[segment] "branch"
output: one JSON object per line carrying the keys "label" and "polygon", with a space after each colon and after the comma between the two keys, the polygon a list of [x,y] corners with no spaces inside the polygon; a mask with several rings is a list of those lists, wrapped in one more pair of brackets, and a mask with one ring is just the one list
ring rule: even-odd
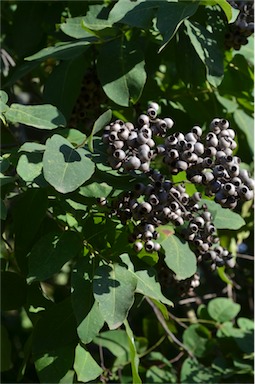
{"label": "branch", "polygon": [[187,352],[190,357],[193,358],[194,358],[194,356],[190,350],[182,343],[181,343],[169,329],[165,321],[163,316],[160,311],[152,301],[147,297],[146,298],[146,299],[148,303],[152,308],[158,320],[159,321],[169,337],[178,345]]}

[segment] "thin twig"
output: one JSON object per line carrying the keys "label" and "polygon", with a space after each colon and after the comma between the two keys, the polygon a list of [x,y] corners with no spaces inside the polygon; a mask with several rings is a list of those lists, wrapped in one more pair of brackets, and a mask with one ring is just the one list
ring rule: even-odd
{"label": "thin twig", "polygon": [[250,255],[237,253],[236,257],[239,258],[241,258],[249,260],[254,261],[254,256],[252,256]]}
{"label": "thin twig", "polygon": [[181,320],[170,312],[168,310],[168,313],[169,317],[170,317],[175,321],[181,326],[184,328],[188,328]]}
{"label": "thin twig", "polygon": [[152,308],[157,318],[166,332],[169,337],[178,345],[187,352],[190,357],[194,358],[194,356],[190,350],[182,343],[181,343],[169,329],[165,321],[163,316],[160,311],[152,301],[147,297],[146,298],[146,299],[148,303]]}
{"label": "thin twig", "polygon": [[163,335],[154,345],[144,352],[138,355],[140,356],[137,357],[141,358],[145,356],[151,352],[156,348],[165,340],[166,336],[167,335]]}
{"label": "thin twig", "polygon": [[182,350],[176,357],[170,360],[169,359],[169,363],[173,363],[179,360],[184,354],[184,353]]}

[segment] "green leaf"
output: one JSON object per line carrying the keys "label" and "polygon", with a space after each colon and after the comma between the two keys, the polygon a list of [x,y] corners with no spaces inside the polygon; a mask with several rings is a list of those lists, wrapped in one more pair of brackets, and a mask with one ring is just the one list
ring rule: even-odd
{"label": "green leaf", "polygon": [[89,137],[88,138],[88,147],[92,153],[93,151],[93,136],[106,126],[110,121],[112,117],[112,111],[109,109],[100,116],[95,122],[93,126],[92,131]]}
{"label": "green leaf", "polygon": [[86,157],[86,151],[82,148],[74,149],[68,140],[59,135],[53,135],[46,143],[46,149],[43,158],[43,165],[44,177],[56,190],[62,193],[66,193],[74,191],[76,189],[91,177],[94,172],[95,167],[92,161]]}
{"label": "green leaf", "polygon": [[86,15],[83,19],[83,25],[93,31],[98,31],[107,28],[111,27],[112,25],[111,21],[109,21],[101,16],[106,8],[105,4],[94,4],[89,6],[89,9]]}
{"label": "green leaf", "polygon": [[39,143],[33,142],[26,142],[19,148],[18,152],[31,152],[29,153],[38,152],[44,152],[45,148],[46,148],[45,145]]}
{"label": "green leaf", "polygon": [[238,214],[234,212],[227,208],[223,208],[217,203],[213,201],[202,199],[200,204],[206,204],[210,212],[212,213],[214,221],[214,224],[217,229],[227,229],[236,230],[241,228],[245,223],[244,219]]}
{"label": "green leaf", "polygon": [[96,40],[94,39],[96,38],[91,39],[90,37],[90,39],[74,42],[67,42],[59,43],[52,47],[43,48],[43,49],[38,52],[37,53],[25,58],[25,60],[30,61],[38,60],[39,61],[44,61],[48,58],[54,58],[60,60],[69,60],[73,59],[78,56],[82,55],[88,48],[92,41]]}
{"label": "green leaf", "polygon": [[188,278],[192,276],[196,271],[197,266],[196,265],[196,257],[194,253],[190,249],[187,242],[182,242],[176,235],[171,235],[161,242],[161,245],[165,252],[165,261],[167,265],[176,275],[176,280],[183,280]]}
{"label": "green leaf", "polygon": [[107,348],[116,358],[113,365],[117,367],[126,365],[130,360],[130,354],[128,338],[127,333],[123,330],[119,329],[117,330],[106,331],[99,334],[92,342],[102,347]]}
{"label": "green leaf", "polygon": [[243,330],[253,330],[254,328],[254,322],[251,320],[247,318],[241,317],[240,316],[237,320],[237,323],[239,327]]}
{"label": "green leaf", "polygon": [[15,238],[15,256],[20,268],[23,272],[27,273],[27,264],[28,260],[26,257],[27,253],[31,250],[33,243],[35,237],[45,216],[48,205],[48,200],[46,191],[43,189],[37,188],[35,189],[29,189],[24,193],[16,198],[13,209],[13,214]]}
{"label": "green leaf", "polygon": [[64,382],[60,380],[62,380],[66,375],[72,367],[73,362],[74,358],[74,346],[70,345],[65,347],[55,349],[54,351],[50,351],[46,353],[40,355],[36,357],[35,362],[35,367],[41,383],[55,383]]}
{"label": "green leaf", "polygon": [[227,20],[229,23],[232,18],[232,9],[231,5],[226,1],[228,0],[201,0],[200,3],[200,5],[209,6],[213,6],[218,4],[221,7],[225,14],[227,18]]}
{"label": "green leaf", "polygon": [[240,304],[236,303],[235,303],[230,299],[222,297],[218,298],[216,298],[210,301],[208,305],[208,312],[211,317],[215,320],[222,323],[233,319],[236,317],[240,310]]}
{"label": "green leaf", "polygon": [[37,356],[51,352],[53,353],[58,349],[64,348],[71,344],[77,343],[78,339],[76,329],[76,322],[72,308],[70,296],[57,304],[55,303],[51,306],[47,310],[43,311],[41,317],[37,320],[33,335],[33,353]]}
{"label": "green leaf", "polygon": [[5,327],[1,323],[1,372],[7,371],[11,369],[12,367],[12,348],[11,343],[9,338],[8,333]]}
{"label": "green leaf", "polygon": [[207,354],[208,354],[210,350],[209,347],[209,343],[210,333],[207,328],[202,325],[198,324],[192,324],[186,329],[185,330],[183,334],[183,342],[194,355],[198,357],[203,357]]}
{"label": "green leaf", "polygon": [[244,111],[240,109],[236,109],[234,113],[234,118],[236,123],[240,129],[246,136],[247,137],[247,141],[252,152],[253,154],[254,150],[254,120],[251,116],[247,115]]}
{"label": "green leaf", "polygon": [[71,279],[73,292],[72,293],[72,304],[77,323],[77,334],[84,344],[90,343],[97,334],[98,334],[104,323],[104,320],[99,309],[98,301],[96,303],[93,294],[93,288],[92,284],[94,275],[95,261],[87,256],[78,260],[72,272],[72,277]]}
{"label": "green leaf", "polygon": [[114,263],[113,265],[101,266],[96,270],[93,287],[95,299],[99,304],[99,309],[108,325],[110,329],[116,329],[123,323],[134,301],[134,293],[136,288],[137,280],[129,270],[122,266]]}
{"label": "green leaf", "polygon": [[82,28],[82,22],[84,17],[73,17],[75,18],[70,18],[66,19],[64,23],[60,24],[60,29],[67,35],[74,38],[79,39],[84,39],[91,38],[91,33],[90,33],[86,31]]}
{"label": "green leaf", "polygon": [[190,40],[198,55],[204,64],[206,68],[207,74],[207,79],[213,86],[217,87],[221,82],[223,78],[224,70],[223,59],[224,59],[222,51],[220,48],[219,44],[215,38],[213,33],[209,32],[206,28],[199,24],[195,22],[191,22],[187,20],[185,23]]}
{"label": "green leaf", "polygon": [[135,272],[135,276],[137,277],[137,283],[136,292],[140,293],[151,298],[168,305],[173,307],[173,303],[169,300],[161,293],[161,289],[160,285],[156,280],[156,276],[155,271],[152,267],[148,270],[143,270]]}
{"label": "green leaf", "polygon": [[139,358],[137,353],[135,344],[134,340],[134,336],[131,328],[130,327],[128,322],[127,319],[124,322],[124,324],[128,337],[130,351],[131,363],[132,372],[133,382],[138,384],[142,383],[141,379],[138,372],[139,364]]}
{"label": "green leaf", "polygon": [[238,347],[241,351],[247,354],[252,354],[254,351],[254,334],[253,330],[246,330],[234,327],[231,321],[225,321],[218,330],[217,332],[217,336],[218,338],[222,338],[226,340],[233,338],[234,341]]}
{"label": "green leaf", "polygon": [[195,359],[189,358],[187,358],[183,363],[181,370],[181,383],[219,383],[219,380],[220,376],[216,371],[201,364]]}
{"label": "green leaf", "polygon": [[7,104],[8,100],[8,96],[7,93],[1,90],[0,91],[0,114],[5,113],[9,108],[9,106]]}
{"label": "green leaf", "polygon": [[16,273],[8,271],[1,271],[1,306],[2,310],[11,310],[18,309],[25,304],[27,292],[27,288],[26,283],[23,277],[22,277]]}
{"label": "green leaf", "polygon": [[60,131],[59,134],[65,138],[74,146],[80,146],[84,143],[86,139],[86,135],[80,131],[76,129],[70,128],[65,128]]}
{"label": "green leaf", "polygon": [[97,63],[98,76],[105,92],[107,96],[117,104],[123,106],[129,106],[130,101],[135,104],[140,97],[146,80],[146,73],[144,68],[145,64],[143,54],[139,47],[133,41],[124,41],[119,38],[104,44],[101,48]]}
{"label": "green leaf", "polygon": [[82,187],[80,187],[79,194],[86,197],[97,198],[103,197],[107,197],[110,193],[112,191],[112,187],[111,187],[104,182],[100,183],[93,182],[93,183],[87,185]]}
{"label": "green leaf", "polygon": [[163,42],[159,50],[160,53],[166,46],[172,38],[178,29],[185,19],[193,15],[196,11],[199,5],[199,2],[187,2],[183,1],[181,2],[175,2],[177,3],[169,2],[161,2],[161,4],[156,15],[157,19],[157,27],[162,35],[163,37]]}
{"label": "green leaf", "polygon": [[43,98],[44,102],[51,104],[55,106],[61,111],[62,111],[67,121],[70,119],[74,105],[78,98],[81,87],[82,80],[84,75],[84,69],[85,61],[83,56],[79,56],[79,57],[73,60],[64,61],[54,68],[44,85]]}
{"label": "green leaf", "polygon": [[51,130],[61,126],[65,126],[66,122],[64,117],[60,111],[58,111],[56,107],[47,104],[43,105],[32,105],[30,106],[26,105],[22,105],[13,103],[10,107],[6,114],[6,119],[13,123],[19,123],[35,127],[40,129],[44,129]]}
{"label": "green leaf", "polygon": [[149,383],[177,383],[177,379],[176,375],[172,372],[165,368],[163,369],[155,365],[153,365],[147,370],[146,371],[146,382]]}
{"label": "green leaf", "polygon": [[29,256],[29,270],[28,279],[29,283],[36,280],[41,281],[45,280],[50,277],[55,273],[59,272],[62,267],[65,263],[79,254],[82,249],[82,241],[80,236],[78,233],[70,231],[66,231],[60,234],[56,233],[49,233],[41,238],[33,247]]}
{"label": "green leaf", "polygon": [[28,152],[26,153],[21,155],[18,161],[17,167],[16,169],[18,174],[24,181],[29,182],[36,182],[36,178],[42,177],[42,170],[43,166],[42,162],[43,154],[42,152]]}
{"label": "green leaf", "polygon": [[78,381],[85,382],[91,382],[91,381],[96,379],[103,371],[102,369],[93,358],[89,352],[79,345],[77,345],[75,352],[74,369],[77,375],[77,377]]}

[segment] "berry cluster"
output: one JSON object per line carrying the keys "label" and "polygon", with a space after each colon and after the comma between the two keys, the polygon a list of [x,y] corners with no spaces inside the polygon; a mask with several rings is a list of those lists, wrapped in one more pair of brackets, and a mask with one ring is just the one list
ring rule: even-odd
{"label": "berry cluster", "polygon": [[202,129],[198,126],[194,126],[189,133],[185,135],[180,132],[176,132],[165,139],[165,143],[157,147],[158,153],[163,154],[163,160],[168,167],[170,174],[177,174],[181,171],[186,171],[187,179],[195,184],[201,184],[205,186],[205,191],[206,195],[211,196],[215,195],[215,200],[224,207],[235,208],[239,199],[246,200],[252,199],[253,180],[249,176],[247,170],[240,170],[240,158],[233,156],[233,151],[236,147],[236,142],[234,141],[235,133],[229,126],[229,122],[224,119],[214,118],[210,125],[211,132],[206,135],[204,140],[202,140]]}
{"label": "berry cluster", "polygon": [[235,50],[239,50],[242,45],[246,45],[248,42],[248,37],[254,33],[254,1],[238,1],[228,0],[229,4],[234,8],[240,11],[236,20],[228,26],[228,30],[225,36],[225,48],[228,49],[234,48]]}
{"label": "berry cluster", "polygon": [[155,103],[150,103],[146,114],[141,114],[138,119],[138,123],[136,126],[129,122],[125,123],[121,120],[117,120],[104,128],[103,142],[107,144],[109,157],[108,159],[109,163],[113,169],[118,169],[122,167],[127,171],[135,170],[139,170],[143,172],[148,172],[150,169],[150,163],[155,153],[153,149],[155,146],[154,136],[165,136],[167,129],[172,128],[173,122],[171,118],[159,119],[157,117],[157,113],[159,106]]}
{"label": "berry cluster", "polygon": [[[148,252],[160,251],[160,245],[157,241],[159,236],[158,229],[160,225],[172,224],[176,227],[177,233],[187,241],[197,256],[198,262],[210,260],[212,269],[218,266],[227,265],[232,268],[234,264],[231,254],[219,244],[219,238],[206,204],[201,206],[201,194],[197,191],[191,196],[187,193],[184,183],[174,183],[159,172],[151,168],[151,161],[158,156],[162,158],[171,175],[175,175],[182,171],[186,171],[188,182],[205,186],[205,194],[214,197],[223,207],[234,208],[239,200],[250,200],[253,196],[253,182],[247,171],[240,169],[240,159],[232,153],[236,147],[234,130],[230,129],[228,120],[216,118],[211,121],[209,134],[203,135],[201,127],[195,126],[186,134],[179,132],[168,134],[174,124],[171,118],[162,118],[157,117],[159,106],[155,103],[150,103],[147,110],[147,114],[141,114],[136,125],[118,120],[106,126],[103,135],[103,142],[107,145],[108,161],[113,169],[122,169],[126,172],[131,172],[135,175],[143,173],[147,175],[147,183],[137,183],[132,191],[126,192],[110,203],[111,215],[118,217],[123,224],[132,223],[133,228],[129,239],[134,245],[135,252],[140,252],[143,248]],[[109,204],[104,199],[100,204]]]}

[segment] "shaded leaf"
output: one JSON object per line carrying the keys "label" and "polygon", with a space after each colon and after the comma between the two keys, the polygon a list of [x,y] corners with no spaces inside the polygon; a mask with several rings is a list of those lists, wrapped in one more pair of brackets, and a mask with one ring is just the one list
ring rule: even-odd
{"label": "shaded leaf", "polygon": [[61,112],[57,110],[57,108],[51,105],[46,104],[42,105],[26,105],[16,104],[14,102],[6,113],[6,119],[13,123],[19,123],[35,127],[40,129],[44,129],[51,130],[61,126],[65,126],[66,122],[64,117]]}
{"label": "shaded leaf", "polygon": [[121,39],[117,39],[107,43],[101,47],[97,63],[98,76],[105,92],[109,98],[119,105],[125,106],[129,106],[129,102],[136,103],[141,95],[146,79],[146,73],[144,68],[145,64],[143,54],[139,47],[131,41],[124,41]]}
{"label": "shaded leaf", "polygon": [[220,376],[216,371],[201,364],[195,359],[189,358],[187,358],[183,363],[181,370],[181,383],[216,383],[220,382],[218,381]]}
{"label": "shaded leaf", "polygon": [[107,197],[110,193],[112,191],[112,187],[111,187],[104,182],[100,183],[92,182],[94,183],[89,184],[85,186],[80,187],[79,194],[86,197],[98,198],[103,197]]}
{"label": "shaded leaf", "polygon": [[110,329],[115,329],[123,323],[134,301],[134,293],[136,288],[137,280],[129,270],[124,267],[114,263],[113,265],[101,266],[96,270],[93,286],[95,299],[99,304],[99,309],[108,325]]}
{"label": "shaded leaf", "polygon": [[199,2],[187,2],[183,1],[181,2],[167,2],[161,3],[156,15],[157,19],[157,27],[162,35],[163,37],[163,42],[160,48],[159,52],[161,52],[169,42],[185,19],[193,15],[196,11],[199,5]]}
{"label": "shaded leaf", "polygon": [[24,154],[21,154],[17,166],[17,172],[20,177],[25,181],[28,182],[32,182],[41,175],[42,177],[42,171],[43,165],[42,163],[43,153],[38,151],[39,152],[28,152]]}
{"label": "shaded leaf", "polygon": [[103,371],[102,369],[93,358],[89,352],[79,345],[78,344],[75,350],[75,354],[74,369],[77,375],[78,381],[85,382],[90,382],[98,377]]}
{"label": "shaded leaf", "polygon": [[208,81],[214,86],[217,87],[221,82],[223,78],[224,71],[223,58],[223,54],[218,42],[215,38],[213,33],[210,33],[206,28],[199,24],[195,22],[191,22],[187,20],[185,23],[190,40],[198,55],[204,64],[206,68]]}
{"label": "shaded leaf", "polygon": [[59,134],[65,138],[74,146],[80,146],[84,143],[86,139],[86,135],[80,131],[76,129],[70,128],[65,128],[60,131]]}
{"label": "shaded leaf", "polygon": [[253,154],[254,150],[254,119],[250,116],[240,109],[236,109],[234,113],[234,118],[236,123],[242,132],[246,135],[248,143]]}
{"label": "shaded leaf", "polygon": [[82,39],[91,38],[91,33],[87,32],[83,27],[82,29],[82,22],[84,17],[73,17],[75,18],[70,18],[66,19],[64,23],[60,24],[60,29],[67,35],[74,38],[78,39]]}
{"label": "shaded leaf", "polygon": [[28,280],[30,283],[37,280],[42,281],[50,277],[55,273],[59,272],[64,264],[71,259],[77,256],[82,249],[82,239],[78,233],[70,231],[66,231],[60,234],[54,233],[49,233],[41,238],[34,246],[29,255],[29,267]]}
{"label": "shaded leaf", "polygon": [[5,327],[1,323],[1,372],[7,371],[11,369],[12,367],[12,346],[9,338],[8,333]]}
{"label": "shaded leaf", "polygon": [[8,271],[1,271],[1,306],[2,310],[11,310],[18,309],[25,304],[27,292],[26,280],[22,277],[16,273]]}
{"label": "shaded leaf", "polygon": [[43,158],[43,170],[45,179],[59,192],[64,193],[72,192],[89,179],[94,172],[94,165],[90,159],[86,157],[86,151],[82,148],[75,149],[66,139],[59,135],[53,135],[46,143],[46,149]]}
{"label": "shaded leaf", "polygon": [[185,330],[183,334],[183,342],[194,355],[198,357],[202,357],[209,353],[210,349],[208,348],[210,347],[209,343],[210,333],[207,328],[200,324],[192,324],[186,329]]}
{"label": "shaded leaf", "polygon": [[125,365],[126,363],[130,361],[130,355],[128,339],[127,333],[123,330],[120,329],[116,330],[106,331],[99,334],[92,342],[104,348],[107,348],[116,358],[114,365],[115,366]]}
{"label": "shaded leaf", "polygon": [[3,200],[1,198],[0,203],[0,218],[1,220],[5,220],[7,216],[7,209]]}
{"label": "shaded leaf", "polygon": [[219,322],[223,322],[228,321],[234,319],[239,312],[241,307],[240,308],[240,304],[236,303],[235,303],[230,299],[222,297],[218,298],[216,298],[208,302],[208,312],[211,317],[215,320]]}

